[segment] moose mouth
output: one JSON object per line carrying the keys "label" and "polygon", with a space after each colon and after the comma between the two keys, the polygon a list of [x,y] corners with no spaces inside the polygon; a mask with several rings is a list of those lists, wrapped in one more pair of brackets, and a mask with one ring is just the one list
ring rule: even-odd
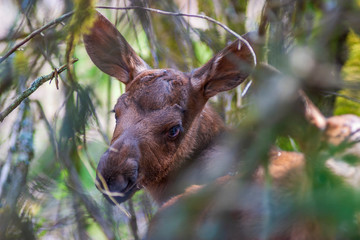
{"label": "moose mouth", "polygon": [[112,196],[108,194],[103,193],[104,197],[113,205],[121,204],[122,203],[126,201],[132,197],[135,193],[136,192],[142,188],[140,188],[136,185],[138,184],[132,184],[134,185],[125,192],[120,192],[116,194],[117,193],[113,194],[116,196]]}
{"label": "moose mouth", "polygon": [[109,187],[104,187],[104,181],[101,181],[97,175],[96,180],[96,188],[102,193],[105,198],[110,204],[115,205],[120,204],[131,198],[135,193],[137,191],[141,189],[141,187],[135,182],[137,181],[130,181],[128,182],[126,187],[122,190],[121,191],[117,190],[118,184],[115,184]]}

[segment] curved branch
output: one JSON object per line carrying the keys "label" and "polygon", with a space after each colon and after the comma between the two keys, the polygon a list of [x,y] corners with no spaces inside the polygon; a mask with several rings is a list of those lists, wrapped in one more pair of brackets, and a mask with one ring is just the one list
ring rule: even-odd
{"label": "curved branch", "polygon": [[256,55],[252,47],[247,40],[225,25],[218,21],[212,18],[205,15],[191,14],[180,13],[164,11],[162,10],[144,7],[139,6],[123,7],[115,7],[101,6],[97,6],[94,8],[103,9],[124,10],[129,10],[140,9],[142,10],[154,12],[160,14],[174,16],[182,16],[199,18],[204,19],[210,22],[214,23],[218,25],[228,32],[236,37],[242,42],[249,48],[253,58],[255,66],[256,64],[257,66],[257,60]]}
{"label": "curved branch", "polygon": [[54,20],[40,28],[34,31],[24,39],[13,47],[14,48],[11,48],[9,52],[7,52],[4,56],[0,58],[0,63],[1,63],[8,57],[13,53],[20,47],[33,38],[38,34],[52,26],[58,24],[67,18],[71,16],[74,12],[75,11],[71,11]]}

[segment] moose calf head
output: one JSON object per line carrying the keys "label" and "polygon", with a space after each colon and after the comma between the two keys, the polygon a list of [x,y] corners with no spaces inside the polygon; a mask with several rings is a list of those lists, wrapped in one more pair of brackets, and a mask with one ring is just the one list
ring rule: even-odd
{"label": "moose calf head", "polygon": [[[155,188],[175,170],[194,155],[205,141],[209,141],[220,126],[208,128],[202,123],[214,121],[204,109],[209,98],[220,92],[229,90],[239,85],[250,73],[254,65],[252,56],[248,46],[237,40],[217,54],[203,66],[188,73],[172,69],[151,69],[135,52],[115,27],[101,14],[97,13],[96,20],[89,33],[84,36],[84,41],[87,52],[94,63],[100,70],[114,77],[126,85],[126,92],[118,98],[113,110],[115,114],[116,124],[109,149],[104,153],[100,160],[97,171],[98,188],[107,191],[102,191],[106,197],[121,203],[129,198],[142,186],[148,189],[153,194]],[[109,192],[121,193],[110,197]]]}

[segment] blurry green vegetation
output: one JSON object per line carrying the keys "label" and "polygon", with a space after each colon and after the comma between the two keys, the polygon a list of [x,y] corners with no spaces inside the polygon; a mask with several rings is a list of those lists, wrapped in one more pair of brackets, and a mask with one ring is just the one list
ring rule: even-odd
{"label": "blurry green vegetation", "polygon": [[[272,0],[256,14],[256,1],[217,0],[165,1],[112,1],[66,0],[57,2],[58,6],[51,6],[45,1],[6,1],[13,7],[14,15],[0,40],[0,51],[2,56],[19,41],[36,29],[67,12],[75,10],[73,17],[39,34],[0,64],[0,112],[36,78],[49,73],[72,58],[79,58],[70,71],[59,75],[59,91],[53,82],[42,86],[0,124],[0,175],[6,177],[0,196],[0,239],[137,239],[129,224],[129,218],[122,210],[108,204],[94,185],[97,164],[102,154],[108,147],[114,125],[114,117],[111,111],[117,99],[124,91],[124,85],[98,70],[90,60],[81,41],[81,36],[91,24],[95,5],[118,6],[143,5],[174,12],[191,10],[190,6],[179,9],[180,3],[194,2],[195,13],[201,13],[219,20],[240,34],[256,29],[247,29],[246,20],[256,22],[255,26],[263,27],[263,42],[258,54],[258,59],[272,64],[296,80],[287,85],[282,80],[263,78],[263,82],[253,83],[246,94],[242,94],[249,80],[234,90],[219,95],[211,102],[229,125],[236,128],[231,157],[247,160],[245,172],[251,174],[258,166],[267,164],[266,157],[270,146],[277,146],[283,150],[304,152],[307,158],[306,177],[293,192],[298,193],[286,203],[271,202],[269,222],[277,226],[286,223],[288,215],[296,214],[320,221],[334,232],[334,238],[349,239],[359,239],[359,190],[350,187],[326,167],[326,160],[335,157],[357,167],[358,157],[342,155],[344,148],[327,145],[318,147],[320,140],[303,126],[295,126],[287,117],[292,116],[291,96],[284,94],[302,86],[326,115],[355,114],[360,115],[360,40],[359,35],[360,1],[325,0],[283,1]],[[199,67],[235,38],[215,24],[202,22],[196,28],[185,18],[165,16],[143,11],[124,11],[108,10],[103,12],[118,28],[138,54],[152,66],[158,68],[171,67],[186,71]],[[157,208],[143,191],[139,191],[132,199],[139,230],[137,234],[142,238],[149,222]],[[21,133],[25,123],[33,120],[34,136],[34,154],[27,152],[26,167],[20,164],[18,156],[24,142]],[[220,215],[215,221],[201,227],[200,233],[208,239],[217,239],[221,234],[217,223],[225,220],[226,215]],[[175,215],[176,221],[172,221],[174,229],[186,235],[186,224],[192,224],[187,217],[186,207],[179,206],[181,215]],[[312,52],[304,60],[298,55],[292,55],[294,49],[303,49],[304,45]],[[189,209],[203,206],[204,198],[194,197],[189,205]],[[286,132],[290,128],[300,128],[306,137],[298,138]],[[235,188],[228,192],[247,193],[247,188]],[[213,190],[208,196],[218,196],[220,190]],[[21,184],[17,183],[18,175],[27,180]],[[130,203],[120,205],[130,212]],[[7,175],[3,172],[9,164],[10,169]],[[220,197],[226,199],[225,190]]]}
{"label": "blurry green vegetation", "polygon": [[337,98],[336,103],[335,115],[348,114],[353,114],[360,115],[360,109],[359,105],[360,101],[360,84],[359,86],[360,78],[360,37],[355,32],[351,31],[347,39],[347,44],[349,48],[348,59],[345,64],[342,70],[342,75],[346,85],[349,85],[349,88],[344,89],[338,92],[343,96]]}
{"label": "blurry green vegetation", "polygon": [[207,45],[200,41],[195,41],[194,43],[195,55],[199,62],[199,64],[200,66],[204,64],[212,57],[214,53],[213,52]]}

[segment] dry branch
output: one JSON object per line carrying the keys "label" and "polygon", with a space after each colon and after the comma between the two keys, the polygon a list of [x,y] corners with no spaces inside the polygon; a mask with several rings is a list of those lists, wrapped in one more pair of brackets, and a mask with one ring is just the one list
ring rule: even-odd
{"label": "dry branch", "polygon": [[218,25],[228,32],[236,37],[242,42],[249,48],[253,58],[255,66],[257,64],[257,60],[256,55],[252,47],[247,40],[225,25],[218,21],[212,18],[205,15],[191,14],[187,14],[178,12],[178,13],[174,12],[170,12],[157,9],[138,6],[124,7],[116,7],[100,6],[96,6],[96,8],[101,9],[125,10],[131,10],[140,9],[142,10],[154,12],[160,14],[174,16],[179,16],[192,17],[204,19],[210,22],[214,23]]}
{"label": "dry branch", "polygon": [[24,39],[8,51],[4,56],[0,58],[0,63],[1,63],[8,57],[13,53],[20,47],[33,38],[38,34],[54,25],[56,25],[60,23],[67,18],[71,16],[71,15],[75,12],[71,11],[54,20],[40,28],[34,31]]}
{"label": "dry branch", "polygon": [[[254,59],[255,66],[257,62],[255,53],[248,41],[238,34],[225,25],[218,21],[212,18],[205,15],[192,14],[178,13],[165,11],[157,9],[150,8],[138,6],[124,7],[114,7],[102,6],[98,6],[95,8],[103,9],[126,10],[130,10],[139,9],[165,15],[178,16],[192,17],[204,19],[211,22],[216,24],[242,41],[249,48]],[[0,64],[8,57],[13,53],[20,47],[33,38],[38,34],[54,25],[61,23],[64,20],[72,15],[75,11],[71,11],[54,20],[40,28],[34,31],[24,39],[8,51],[4,56],[0,58]]]}
{"label": "dry branch", "polygon": [[[68,66],[69,65],[65,64],[60,67],[61,68],[55,69],[50,74],[43,76],[39,77],[32,83],[30,87],[20,94],[7,108],[0,113],[0,122],[2,122],[6,116],[14,110],[22,101],[28,97],[34,92],[44,83],[52,79],[62,72],[66,70]],[[72,59],[71,64],[75,63],[78,59]]]}

